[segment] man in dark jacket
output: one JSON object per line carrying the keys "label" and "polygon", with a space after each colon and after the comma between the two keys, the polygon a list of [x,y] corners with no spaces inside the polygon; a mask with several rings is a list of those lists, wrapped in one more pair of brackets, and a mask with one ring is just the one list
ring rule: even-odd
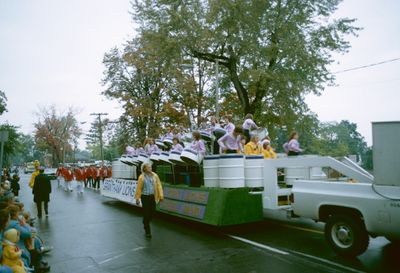
{"label": "man in dark jacket", "polygon": [[45,174],[44,173],[44,169],[42,166],[39,170],[39,175],[36,176],[33,188],[34,202],[36,203],[38,212],[38,218],[42,218],[42,201],[44,204],[44,209],[46,217],[48,216],[48,202],[50,201],[51,185],[50,178]]}

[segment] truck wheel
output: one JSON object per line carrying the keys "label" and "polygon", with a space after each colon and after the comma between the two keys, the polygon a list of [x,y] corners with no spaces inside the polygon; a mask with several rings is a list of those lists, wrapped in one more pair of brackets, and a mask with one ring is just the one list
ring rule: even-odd
{"label": "truck wheel", "polygon": [[369,236],[361,219],[347,215],[334,215],[328,219],[325,228],[325,235],[327,240],[337,254],[343,256],[353,257],[357,256],[361,254],[368,248],[369,240]]}

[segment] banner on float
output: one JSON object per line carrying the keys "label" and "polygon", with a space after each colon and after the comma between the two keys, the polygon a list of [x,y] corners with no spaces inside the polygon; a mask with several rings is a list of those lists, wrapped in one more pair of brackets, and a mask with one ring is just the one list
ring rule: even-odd
{"label": "banner on float", "polygon": [[135,205],[134,195],[136,190],[137,184],[137,180],[127,180],[123,179],[109,178],[110,179],[105,179],[101,187],[101,194],[106,197],[112,198],[125,202]]}

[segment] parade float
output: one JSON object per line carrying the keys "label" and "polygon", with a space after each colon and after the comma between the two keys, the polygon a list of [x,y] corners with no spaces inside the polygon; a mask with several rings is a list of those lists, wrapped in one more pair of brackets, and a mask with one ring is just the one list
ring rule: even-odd
{"label": "parade float", "polygon": [[113,177],[104,181],[101,188],[102,195],[135,205],[134,196],[140,163],[151,161],[154,163],[154,168],[163,183],[164,201],[159,203],[157,211],[215,226],[225,226],[259,221],[277,212],[281,212],[290,217],[303,217],[326,223],[325,234],[329,243],[338,254],[349,256],[359,255],[367,249],[370,236],[384,236],[389,240],[398,242],[400,238],[400,160],[396,136],[400,135],[400,122],[387,122],[385,123],[373,123],[374,176],[346,157],[339,159],[314,155],[309,155],[290,157],[282,156],[275,159],[265,159],[261,156],[247,156],[240,154],[232,154],[210,155],[203,158],[186,147],[181,154],[164,152],[149,155],[123,156],[113,162]]}

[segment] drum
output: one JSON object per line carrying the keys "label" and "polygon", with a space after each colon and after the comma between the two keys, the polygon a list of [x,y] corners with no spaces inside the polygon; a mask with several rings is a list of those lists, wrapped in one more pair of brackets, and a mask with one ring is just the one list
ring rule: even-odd
{"label": "drum", "polygon": [[156,142],[155,142],[157,146],[161,149],[162,149],[166,148],[162,140],[160,139],[156,139]]}
{"label": "drum", "polygon": [[159,161],[166,162],[166,163],[170,163],[169,158],[169,153],[167,152],[163,152],[161,153],[160,154]]}
{"label": "drum", "polygon": [[136,165],[140,164],[139,163],[138,159],[138,155],[133,155],[132,158],[132,162]]}
{"label": "drum", "polygon": [[210,133],[207,131],[201,131],[200,133],[201,137],[204,141],[209,142],[211,141],[211,133]]}
{"label": "drum", "polygon": [[185,165],[185,163],[181,158],[181,152],[177,151],[171,151],[169,155],[169,161],[172,163],[180,165]]}
{"label": "drum", "polygon": [[226,134],[226,130],[225,130],[222,128],[216,128],[213,132],[213,133],[217,140]]}
{"label": "drum", "polygon": [[192,140],[192,134],[190,133],[186,133],[181,137],[181,141],[184,142],[191,142]]}
{"label": "drum", "polygon": [[181,155],[181,159],[188,164],[193,165],[199,165],[201,162],[203,158],[203,156],[201,155],[196,151],[189,148],[185,148],[182,152]]}
{"label": "drum", "polygon": [[128,155],[122,155],[120,159],[119,160],[123,163],[129,165],[130,161],[128,157],[126,156]]}
{"label": "drum", "polygon": [[149,161],[149,156],[147,154],[141,153],[140,155],[139,153],[138,160],[139,162],[144,163]]}
{"label": "drum", "polygon": [[159,161],[160,153],[156,152],[153,152],[150,156],[150,160],[155,161]]}
{"label": "drum", "polygon": [[165,146],[170,147],[173,145],[173,141],[171,137],[168,137],[164,138],[163,142]]}

